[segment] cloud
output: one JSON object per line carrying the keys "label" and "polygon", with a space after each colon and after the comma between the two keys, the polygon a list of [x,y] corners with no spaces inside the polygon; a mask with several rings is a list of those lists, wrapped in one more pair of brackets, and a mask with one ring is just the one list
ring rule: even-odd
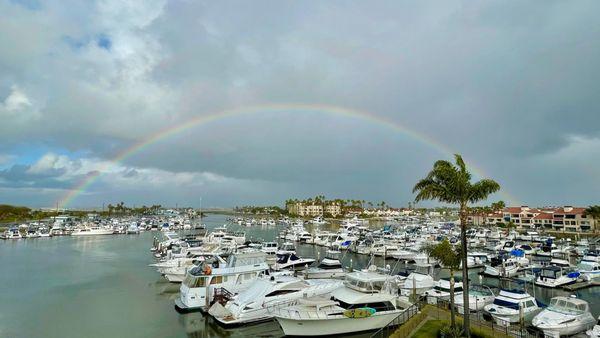
{"label": "cloud", "polygon": [[[227,186],[240,179],[245,188],[232,189],[229,196],[215,190],[226,206],[246,199],[276,202],[289,197],[321,193],[404,203],[412,198],[409,187],[428,170],[433,160],[450,155],[381,124],[323,114],[279,112],[224,119],[179,134],[143,149],[113,169],[110,159],[167,128],[225,109],[262,104],[294,102],[340,106],[356,109],[393,122],[464,155],[521,200],[533,204],[554,198],[577,176],[565,167],[551,179],[532,178],[551,167],[562,168],[561,157],[594,168],[600,160],[572,148],[580,141],[600,138],[600,119],[596,80],[600,74],[597,12],[600,2],[531,4],[494,1],[467,6],[459,2],[436,3],[395,1],[371,2],[246,2],[144,1],[65,1],[57,2],[0,2],[0,45],[12,46],[0,53],[0,152],[20,155],[20,149],[44,148],[45,157],[38,151],[5,162],[5,184],[67,187],[97,170],[103,173],[84,200],[91,204],[111,187],[108,176],[132,191],[119,193],[138,199],[143,194],[134,192],[147,180],[155,188],[202,182],[205,187]],[[582,203],[596,197],[594,190],[573,197]],[[577,172],[584,179],[595,180],[592,172]],[[184,196],[194,199],[191,187]]]}

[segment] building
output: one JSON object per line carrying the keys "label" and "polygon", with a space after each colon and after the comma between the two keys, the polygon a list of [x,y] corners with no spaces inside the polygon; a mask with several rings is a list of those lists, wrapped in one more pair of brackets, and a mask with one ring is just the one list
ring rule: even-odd
{"label": "building", "polygon": [[341,205],[336,203],[330,203],[326,205],[325,206],[324,210],[326,214],[330,214],[331,216],[336,217],[342,213]]}
{"label": "building", "polygon": [[323,215],[324,210],[323,205],[317,204],[307,204],[298,202],[300,203],[292,203],[287,205],[287,209],[290,215],[294,215],[304,217],[312,217],[319,216]]}

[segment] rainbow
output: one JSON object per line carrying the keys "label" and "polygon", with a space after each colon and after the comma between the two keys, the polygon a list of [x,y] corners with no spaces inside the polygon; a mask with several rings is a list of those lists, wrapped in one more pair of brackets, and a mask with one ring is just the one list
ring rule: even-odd
{"label": "rainbow", "polygon": [[[78,184],[68,191],[58,203],[61,207],[65,208],[88,189],[105,171],[155,144],[192,128],[208,124],[212,122],[232,117],[257,114],[274,113],[285,111],[299,114],[306,113],[316,113],[360,119],[375,124],[390,128],[431,147],[448,157],[452,157],[455,152],[445,144],[441,143],[427,135],[408,128],[396,122],[384,117],[361,111],[337,106],[308,104],[271,104],[267,105],[250,106],[241,108],[224,110],[196,117],[180,124],[163,129],[152,135],[132,145],[119,153],[101,168],[88,175]],[[471,170],[478,176],[482,178],[486,176],[480,167],[469,163]],[[503,189],[500,194],[510,203],[517,203],[517,200]]]}

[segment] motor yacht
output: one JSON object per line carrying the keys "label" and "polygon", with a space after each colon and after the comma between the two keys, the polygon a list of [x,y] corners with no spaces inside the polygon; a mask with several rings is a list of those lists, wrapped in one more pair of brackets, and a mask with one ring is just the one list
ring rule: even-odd
{"label": "motor yacht", "polygon": [[272,319],[274,310],[280,307],[288,306],[291,302],[304,297],[311,297],[329,294],[334,290],[342,286],[342,281],[332,280],[304,280],[300,278],[286,275],[281,276],[264,276],[258,279],[247,289],[241,292],[231,300],[226,303],[224,307],[217,302],[209,309],[209,313],[221,324],[226,327],[237,326],[244,324],[259,322]]}
{"label": "motor yacht", "polygon": [[29,228],[31,229],[28,229],[26,234],[25,237],[28,238],[36,238],[40,237],[40,233],[39,230]]}
{"label": "motor yacht", "polygon": [[278,309],[274,316],[286,335],[303,336],[313,336],[338,335],[379,329],[391,322],[409,308],[410,304],[402,301],[393,293],[395,282],[395,277],[379,273],[371,268],[367,271],[360,271],[349,273],[345,276],[344,286],[333,291],[329,297],[315,298],[302,298],[293,306]]}
{"label": "motor yacht", "polygon": [[278,271],[288,269],[294,269],[292,270],[302,269],[307,267],[315,261],[315,259],[309,258],[303,258],[299,257],[294,253],[286,253],[282,254],[278,253],[276,262],[272,269]]}
{"label": "motor yacht", "polygon": [[277,243],[275,242],[263,242],[260,250],[265,253],[269,255],[274,255],[277,253],[278,247]]}
{"label": "motor yacht", "polygon": [[586,301],[572,297],[561,297],[552,298],[548,307],[535,316],[532,321],[532,325],[543,332],[546,337],[570,336],[593,328],[596,321],[594,317],[590,312],[589,305]]}
{"label": "motor yacht", "polygon": [[585,255],[577,266],[577,271],[579,271],[584,279],[591,281],[600,278],[600,256],[594,253],[589,253]]}
{"label": "motor yacht", "polygon": [[23,237],[19,231],[19,229],[15,227],[12,227],[5,231],[2,236],[3,239],[19,239],[23,238]]}
{"label": "motor yacht", "polygon": [[85,236],[106,235],[111,235],[113,234],[113,230],[109,228],[100,227],[96,226],[88,227],[89,226],[85,226],[83,227],[79,227],[74,230],[71,234],[71,236]]}
{"label": "motor yacht", "polygon": [[[469,312],[477,312],[483,310],[486,305],[493,303],[495,296],[491,289],[489,287],[481,285],[471,285],[468,291],[469,303]],[[457,310],[460,314],[464,314],[464,297],[455,298],[455,305]]]}
{"label": "motor yacht", "polygon": [[540,274],[535,281],[536,285],[545,287],[554,288],[575,283],[579,279],[581,274],[577,271],[572,268],[555,265],[550,265],[541,268]]}
{"label": "motor yacht", "polygon": [[175,307],[178,311],[183,312],[198,310],[203,311],[208,310],[215,296],[215,290],[224,288],[230,293],[236,293],[248,287],[251,283],[255,282],[258,277],[268,271],[269,268],[266,262],[266,254],[262,252],[231,254],[225,262],[220,256],[216,256],[214,262],[210,263],[206,261],[200,266],[188,270],[185,278],[180,288],[180,297],[175,300]]}
{"label": "motor yacht", "polygon": [[140,229],[137,224],[137,223],[133,222],[135,223],[130,224],[126,231],[127,234],[138,234],[140,233]]}
{"label": "motor yacht", "polygon": [[[449,301],[450,297],[450,281],[447,279],[441,279],[434,283],[434,288],[424,292],[428,303],[431,304],[436,304],[441,301]],[[454,299],[461,298],[463,291],[463,286],[462,282],[455,281],[454,286]]]}
{"label": "motor yacht", "polygon": [[542,310],[535,298],[529,295],[526,291],[514,290],[501,290],[498,296],[494,300],[492,304],[484,306],[485,315],[491,316],[496,323],[502,325],[507,325],[520,322],[521,316],[523,316],[523,321],[529,321]]}
{"label": "motor yacht", "polygon": [[414,294],[421,295],[430,290],[434,288],[435,282],[432,276],[433,274],[433,266],[430,264],[417,264],[414,271],[404,278],[405,277],[400,277],[401,281],[400,291],[402,295],[409,296]]}
{"label": "motor yacht", "polygon": [[318,278],[341,278],[345,276],[345,272],[343,268],[340,260],[342,253],[338,250],[330,250],[332,249],[326,251],[325,257],[322,259],[316,267],[311,267],[305,270],[304,273],[305,278],[309,279]]}
{"label": "motor yacht", "polygon": [[598,318],[596,325],[594,325],[592,329],[587,331],[586,334],[588,337],[593,338],[600,338],[600,318]]}
{"label": "motor yacht", "polygon": [[519,271],[520,267],[518,263],[517,259],[513,258],[503,259],[492,259],[489,264],[486,264],[483,273],[485,275],[493,277],[513,277],[517,275]]}

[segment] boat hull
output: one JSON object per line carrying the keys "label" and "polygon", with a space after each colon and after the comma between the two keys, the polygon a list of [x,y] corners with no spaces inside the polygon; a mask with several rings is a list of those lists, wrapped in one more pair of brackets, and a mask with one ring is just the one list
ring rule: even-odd
{"label": "boat hull", "polygon": [[380,329],[389,323],[401,313],[399,310],[387,313],[377,313],[369,317],[361,318],[349,318],[342,315],[331,316],[326,319],[295,319],[279,317],[275,317],[284,332],[285,335],[300,336],[320,336],[353,333]]}

